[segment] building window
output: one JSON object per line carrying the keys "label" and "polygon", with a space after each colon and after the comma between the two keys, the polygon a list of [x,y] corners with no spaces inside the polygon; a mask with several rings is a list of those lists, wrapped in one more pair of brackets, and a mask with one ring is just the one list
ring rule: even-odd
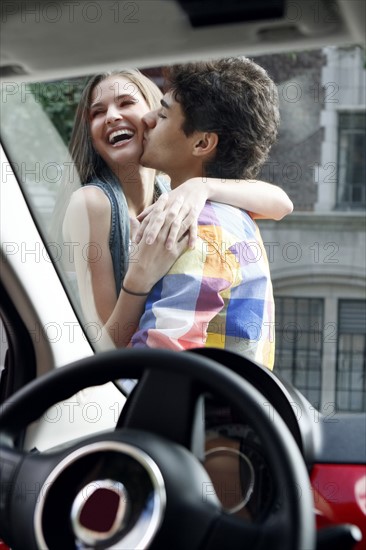
{"label": "building window", "polygon": [[337,359],[336,402],[337,411],[366,411],[366,301],[360,300],[340,300],[338,313],[339,321]]}
{"label": "building window", "polygon": [[366,112],[341,112],[339,115],[338,138],[338,176],[337,207],[340,208],[364,209],[366,207],[365,182],[366,178],[365,161],[366,139]]}
{"label": "building window", "polygon": [[281,297],[276,299],[276,354],[274,371],[293,383],[316,408],[320,408],[321,388],[321,376],[323,333],[323,317],[324,303],[322,299]]}

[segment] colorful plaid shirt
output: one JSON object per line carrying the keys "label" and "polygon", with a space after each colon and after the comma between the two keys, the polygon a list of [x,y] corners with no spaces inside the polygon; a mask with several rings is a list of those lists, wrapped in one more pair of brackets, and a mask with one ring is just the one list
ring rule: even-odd
{"label": "colorful plaid shirt", "polygon": [[274,299],[267,256],[257,225],[245,211],[224,204],[208,201],[200,214],[198,222],[198,237],[195,248],[182,254],[169,271],[153,288],[148,297],[140,325],[131,342],[132,347],[146,347],[185,350],[197,347],[213,347],[224,348],[243,354],[272,370],[274,359]]}

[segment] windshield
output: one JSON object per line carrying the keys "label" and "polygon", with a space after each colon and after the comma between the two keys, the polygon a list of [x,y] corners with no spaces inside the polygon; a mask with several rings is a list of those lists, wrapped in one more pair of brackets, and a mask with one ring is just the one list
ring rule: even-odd
{"label": "windshield", "polygon": [[[256,57],[255,61],[266,69],[278,87],[281,121],[278,139],[258,178],[276,184],[285,190],[294,204],[294,212],[280,221],[258,220],[267,255],[274,292],[276,317],[273,335],[276,350],[274,370],[292,382],[309,400],[315,408],[331,418],[335,411],[366,411],[366,308],[363,288],[365,248],[364,218],[366,202],[365,191],[365,108],[366,92],[364,51],[359,47],[330,47],[310,51],[281,53]],[[17,175],[47,244],[35,243],[35,253],[50,255],[67,289],[74,307],[96,352],[114,346],[112,340],[104,338],[103,322],[89,291],[81,288],[75,265],[75,257],[97,262],[102,252],[89,234],[87,241],[70,240],[64,230],[64,218],[70,199],[83,183],[69,149],[75,114],[87,79],[83,77],[61,81],[26,83],[3,82],[1,133],[6,152]],[[162,90],[163,80],[162,67],[141,71]],[[83,221],[85,232],[89,231],[87,211]],[[130,244],[130,261],[134,261],[134,246]],[[90,276],[85,266],[85,280]]]}

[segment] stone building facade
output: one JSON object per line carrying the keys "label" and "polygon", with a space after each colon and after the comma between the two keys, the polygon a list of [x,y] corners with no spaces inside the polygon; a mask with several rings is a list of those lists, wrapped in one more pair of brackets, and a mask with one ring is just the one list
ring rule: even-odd
{"label": "stone building facade", "polygon": [[263,221],[259,222],[269,257],[276,300],[276,370],[293,382],[323,414],[331,416],[335,410],[366,411],[366,369],[365,365],[366,333],[365,278],[365,154],[366,150],[365,129],[366,86],[364,53],[361,48],[349,48],[334,48],[293,54],[293,63],[287,53],[255,59],[266,68],[278,85],[280,96],[282,125],[278,144],[273,148],[270,159],[262,172],[262,178],[279,184],[286,190],[294,203],[294,213],[279,222]]}

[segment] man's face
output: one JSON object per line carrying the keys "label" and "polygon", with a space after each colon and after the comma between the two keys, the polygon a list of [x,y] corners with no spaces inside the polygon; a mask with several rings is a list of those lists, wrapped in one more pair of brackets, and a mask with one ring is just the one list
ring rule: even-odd
{"label": "man's face", "polygon": [[184,116],[180,104],[174,99],[173,95],[169,92],[162,99],[160,108],[145,115],[143,119],[146,126],[145,134],[145,138],[143,143],[144,151],[141,157],[140,161],[143,166],[154,168],[163,172],[169,175],[171,179],[173,188],[187,179],[201,175],[201,161],[199,161],[191,154],[194,148],[194,144],[197,140],[197,133],[195,132],[190,136],[186,136],[182,129],[184,121]]}

